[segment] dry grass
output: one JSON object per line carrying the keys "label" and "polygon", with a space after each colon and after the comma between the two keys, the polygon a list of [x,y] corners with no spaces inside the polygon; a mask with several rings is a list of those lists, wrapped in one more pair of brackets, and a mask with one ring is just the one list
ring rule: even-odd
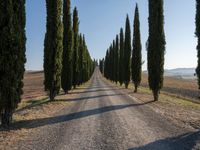
{"label": "dry grass", "polygon": [[[162,90],[162,91],[175,96],[178,97],[187,99],[197,101],[197,102],[200,101],[199,97],[200,95],[198,88],[197,82],[196,80],[188,79],[181,79],[173,77],[164,77],[164,84]],[[141,86],[144,87],[148,87],[148,76],[147,74],[143,74],[142,77],[142,81]]]}

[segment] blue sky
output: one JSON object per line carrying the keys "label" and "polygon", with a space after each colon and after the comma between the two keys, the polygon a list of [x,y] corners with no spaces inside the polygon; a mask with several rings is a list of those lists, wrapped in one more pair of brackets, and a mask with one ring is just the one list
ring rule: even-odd
{"label": "blue sky", "polygon": [[[72,0],[72,7],[77,6],[79,12],[80,26],[80,32],[85,34],[89,50],[92,57],[98,59],[104,57],[107,49],[112,41],[119,32],[121,27],[125,26],[126,13],[129,15],[132,27],[133,29],[133,20],[135,4],[137,2],[139,6],[140,16],[143,59],[147,63],[146,56],[146,51],[145,44],[148,38],[148,0]],[[196,67],[197,62],[196,55],[196,39],[194,34],[195,28],[195,0],[164,0],[165,28],[166,39],[167,45],[166,44],[165,67],[167,69],[185,67]],[[26,0],[26,8],[27,22],[26,26],[27,40],[27,48],[26,55],[27,57],[26,70],[39,70],[43,69],[43,49],[44,37],[46,29],[46,13],[45,0]],[[142,69],[146,69],[146,63],[145,63]]]}

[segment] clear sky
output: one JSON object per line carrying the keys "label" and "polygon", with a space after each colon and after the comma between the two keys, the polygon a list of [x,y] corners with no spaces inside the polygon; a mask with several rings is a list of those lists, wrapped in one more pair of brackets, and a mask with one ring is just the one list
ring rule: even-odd
{"label": "clear sky", "polygon": [[[87,43],[91,56],[96,59],[103,58],[105,55],[107,49],[112,41],[120,31],[120,27],[124,28],[126,15],[127,14],[129,15],[132,27],[133,29],[133,20],[135,4],[137,2],[139,6],[140,16],[143,60],[147,62],[146,57],[146,51],[145,44],[148,38],[148,0],[72,0],[72,7],[77,6],[79,12],[80,26],[80,32],[85,34]],[[196,67],[197,62],[196,55],[196,39],[194,34],[195,30],[195,0],[164,0],[165,28],[166,39],[167,45],[166,44],[165,67],[167,69],[185,67]],[[26,70],[39,70],[43,69],[43,46],[46,27],[46,13],[45,0],[26,0],[26,7],[27,23],[26,27],[27,39],[27,48],[26,55],[27,57]],[[146,62],[142,68],[146,70]]]}

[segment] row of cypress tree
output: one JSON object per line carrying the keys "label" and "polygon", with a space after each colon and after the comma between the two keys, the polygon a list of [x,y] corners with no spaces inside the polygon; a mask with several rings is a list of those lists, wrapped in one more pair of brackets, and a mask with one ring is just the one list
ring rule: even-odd
{"label": "row of cypress tree", "polygon": [[[44,79],[45,90],[49,92],[49,96],[52,101],[58,92],[59,93],[61,85],[66,94],[73,86],[79,85],[88,80],[94,71],[95,64],[91,58],[86,44],[85,37],[78,32],[78,27],[79,23],[78,18],[78,13],[76,8],[74,9],[73,18],[73,28],[71,24],[70,4],[70,0],[63,0],[63,23],[61,18],[62,12],[62,0],[46,0],[47,18],[47,24],[46,26],[47,30],[44,43],[44,69],[45,81]],[[0,67],[0,117],[0,124],[6,127],[11,123],[13,113],[21,99],[21,95],[23,94],[23,78],[25,70],[24,65],[26,61],[25,53],[26,49],[26,42],[25,25],[26,21],[25,6],[25,0],[0,0]]]}
{"label": "row of cypress tree", "polygon": [[[142,66],[141,59],[141,45],[140,34],[140,30],[139,25],[140,27],[139,18],[139,13],[137,3],[136,5],[135,12],[134,25],[133,44],[133,48],[131,45],[131,30],[129,18],[128,14],[126,18],[125,29],[125,36],[124,33],[123,28],[120,29],[120,34],[116,36],[116,38],[113,42],[109,48],[106,53],[105,60],[105,62],[102,60],[100,60],[101,64],[103,62],[103,67],[100,67],[100,69],[104,68],[104,71],[100,71],[104,73],[105,77],[117,83],[119,81],[120,85],[124,84],[127,89],[130,82],[131,76],[132,73],[132,79],[135,85],[135,92],[137,92],[137,87],[139,86],[141,79],[141,64]],[[131,55],[131,50],[132,52],[132,58]]]}
{"label": "row of cypress tree", "polygon": [[[44,81],[45,89],[49,94],[50,100],[54,100],[55,96],[59,93],[61,86],[65,93],[66,93],[73,88],[87,81],[91,76],[94,70],[95,65],[89,53],[85,40],[85,36],[79,33],[79,21],[77,8],[75,7],[73,11],[73,19],[71,19],[70,0],[63,0],[63,5],[62,4],[62,0],[46,0],[47,17],[46,32],[44,44],[44,69],[45,79]],[[63,7],[63,19],[61,19],[62,9],[62,5]]]}
{"label": "row of cypress tree", "polygon": [[26,20],[25,15],[25,0],[0,0],[0,118],[2,126],[7,126],[10,124],[14,110],[17,106],[21,99],[23,85],[23,81],[22,81],[25,69],[24,65],[26,61],[25,54],[26,47],[25,46],[26,41],[25,28],[25,24]]}
{"label": "row of cypress tree", "polygon": [[[142,48],[141,43],[140,26],[138,5],[136,3],[135,12],[133,30],[133,36],[132,47],[131,44],[131,34],[130,23],[128,14],[126,18],[125,31],[125,36],[121,27],[120,34],[120,39],[118,43],[118,35],[109,48],[106,53],[105,60],[103,65],[104,71],[100,72],[103,72],[105,77],[117,83],[119,81],[120,85],[124,84],[127,89],[131,79],[134,84],[135,88],[135,92],[137,92],[137,89],[140,84],[141,80],[142,66],[142,56],[141,52]],[[148,77],[150,89],[153,91],[154,100],[157,101],[159,92],[163,85],[164,64],[165,42],[164,25],[163,4],[163,0],[149,0],[149,37],[147,43],[148,67]],[[132,56],[131,54],[132,51]]]}

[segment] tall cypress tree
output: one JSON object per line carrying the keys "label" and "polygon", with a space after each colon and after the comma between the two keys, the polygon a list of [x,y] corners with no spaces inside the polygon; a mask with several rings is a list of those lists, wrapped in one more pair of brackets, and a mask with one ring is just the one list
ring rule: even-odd
{"label": "tall cypress tree", "polygon": [[83,50],[84,52],[83,39],[81,33],[79,36],[79,47],[78,52],[79,56],[78,63],[79,72],[78,79],[78,85],[82,84],[83,82],[83,64],[84,54]]}
{"label": "tall cypress tree", "polygon": [[71,19],[70,4],[70,0],[64,0],[63,3],[63,23],[64,27],[63,36],[63,57],[62,64],[63,66],[62,71],[62,75],[61,79],[62,83],[62,87],[65,93],[67,93],[70,89],[71,91],[72,85],[72,75],[73,71],[72,66],[73,42],[73,35]]}
{"label": "tall cypress tree", "polygon": [[115,44],[115,79],[116,85],[119,79],[119,39],[117,34]]}
{"label": "tall cypress tree", "polygon": [[196,30],[195,34],[197,38],[198,43],[197,46],[197,52],[198,62],[196,70],[197,78],[198,76],[198,80],[199,90],[200,88],[200,1],[198,0],[196,0]]}
{"label": "tall cypress tree", "polygon": [[59,92],[61,84],[62,61],[63,43],[63,28],[61,20],[62,0],[53,0],[55,1],[50,0],[46,0],[47,14],[47,30],[45,38],[45,41],[44,46],[45,44],[44,53],[44,70],[45,78],[44,85],[45,83],[45,88],[49,93],[50,100],[54,100],[55,97]]}
{"label": "tall cypress tree", "polygon": [[141,74],[142,68],[141,70],[142,63],[141,48],[142,50],[140,35],[140,27],[139,16],[138,5],[136,4],[135,12],[134,23],[134,28],[133,39],[133,43],[132,60],[132,70],[131,68],[132,74],[132,80],[135,86],[135,91],[133,92],[137,92],[137,89],[140,84],[141,80]]}
{"label": "tall cypress tree", "polygon": [[157,101],[160,90],[162,88],[163,84],[164,64],[165,44],[166,44],[165,39],[164,28],[164,24],[163,5],[163,0],[149,0],[149,36],[147,45],[148,65],[148,77],[150,89],[153,91],[154,100]]}
{"label": "tall cypress tree", "polygon": [[82,79],[83,81],[81,82],[86,82],[87,80],[87,48],[84,34],[83,36],[83,55],[82,53],[83,57],[83,66],[82,64],[83,68],[83,73],[82,71],[83,75]]}
{"label": "tall cypress tree", "polygon": [[125,35],[124,50],[124,83],[126,88],[128,88],[128,87],[130,80],[130,65],[131,49],[131,36],[130,23],[128,15],[127,14],[126,23]]}
{"label": "tall cypress tree", "polygon": [[116,60],[115,56],[116,50],[115,52],[116,47],[116,43],[114,39],[113,41],[112,50],[112,54],[111,52],[112,56],[113,69],[112,74],[112,81],[115,82],[116,78],[116,74],[117,70],[116,65],[116,61],[114,60]]}
{"label": "tall cypress tree", "polygon": [[73,57],[73,87],[76,88],[76,86],[78,83],[78,73],[79,75],[78,70],[79,72],[78,67],[78,56],[79,40],[79,25],[78,12],[76,7],[75,6],[73,13],[73,30],[74,38]]}
{"label": "tall cypress tree", "polygon": [[25,30],[25,0],[15,1],[17,0],[0,0],[1,5],[0,6],[0,63],[0,75],[1,73],[0,80],[0,112],[1,124],[4,126],[9,126],[10,122],[11,122],[12,116],[14,110],[17,106],[21,99],[22,90],[23,86],[23,81],[22,81],[25,69],[24,68],[24,64],[26,60],[25,55],[25,49],[26,51],[25,45],[26,41]]}
{"label": "tall cypress tree", "polygon": [[121,28],[120,31],[120,51],[119,66],[119,79],[120,85],[122,85],[124,81],[124,37],[123,28]]}

